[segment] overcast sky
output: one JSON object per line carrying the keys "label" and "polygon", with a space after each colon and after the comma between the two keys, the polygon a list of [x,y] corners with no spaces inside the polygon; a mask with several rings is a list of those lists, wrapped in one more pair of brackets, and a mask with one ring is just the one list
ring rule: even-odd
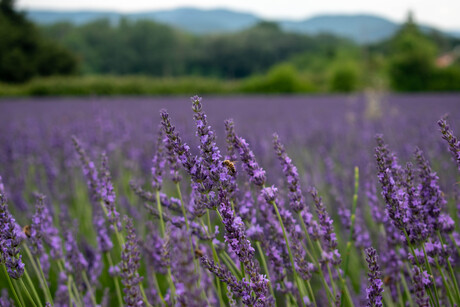
{"label": "overcast sky", "polygon": [[400,22],[404,20],[409,10],[413,10],[416,22],[435,26],[444,29],[455,29],[460,30],[460,0],[328,0],[319,1],[305,0],[278,0],[274,1],[260,0],[234,0],[230,1],[216,0],[197,0],[193,1],[181,0],[113,0],[109,1],[85,0],[72,1],[66,0],[16,0],[18,6],[23,9],[48,9],[71,10],[79,9],[104,10],[113,10],[123,12],[168,9],[186,6],[208,9],[215,8],[225,8],[240,11],[250,12],[268,19],[302,19],[319,14],[344,13],[348,14],[363,13],[373,13]]}

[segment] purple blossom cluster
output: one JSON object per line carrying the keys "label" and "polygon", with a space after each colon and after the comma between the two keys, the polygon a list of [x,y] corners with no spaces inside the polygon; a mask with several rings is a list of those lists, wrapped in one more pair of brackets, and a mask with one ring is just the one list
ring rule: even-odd
{"label": "purple blossom cluster", "polygon": [[127,219],[126,224],[126,232],[127,230],[126,242],[121,253],[120,274],[124,288],[124,299],[126,306],[144,306],[145,303],[142,298],[139,285],[142,281],[143,277],[139,276],[138,270],[140,266],[141,255],[137,237],[134,228],[133,223],[131,219]]}
{"label": "purple blossom cluster", "polygon": [[0,190],[0,227],[1,231],[0,236],[0,263],[5,266],[9,276],[14,279],[18,279],[21,278],[24,272],[25,265],[22,259],[22,255],[20,253],[20,245],[24,238],[24,236],[14,218],[8,210],[8,208],[5,195]]}
{"label": "purple blossom cluster", "polygon": [[381,279],[381,275],[380,268],[378,262],[378,256],[376,250],[371,247],[366,250],[366,260],[368,264],[369,271],[368,276],[368,280],[369,284],[366,290],[367,299],[368,301],[367,306],[372,307],[379,307],[383,306],[382,301],[383,283]]}

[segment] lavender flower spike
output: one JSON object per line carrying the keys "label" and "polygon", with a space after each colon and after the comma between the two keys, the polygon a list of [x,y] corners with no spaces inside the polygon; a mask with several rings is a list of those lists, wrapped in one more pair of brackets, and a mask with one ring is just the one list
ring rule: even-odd
{"label": "lavender flower spike", "polygon": [[72,139],[75,148],[77,152],[82,165],[84,175],[86,178],[88,187],[90,190],[90,195],[93,201],[97,201],[99,197],[99,186],[98,173],[96,168],[94,162],[90,160],[85,150],[81,145],[80,141],[73,135]]}
{"label": "lavender flower spike", "polygon": [[156,148],[156,152],[152,160],[152,166],[151,170],[152,176],[152,185],[153,189],[157,191],[161,190],[162,184],[162,175],[165,168],[166,163],[166,159],[164,151],[164,144],[163,140],[164,136],[164,131],[159,127],[157,144]]}
{"label": "lavender flower spike", "polygon": [[19,279],[23,275],[25,266],[22,260],[22,256],[19,254],[20,250],[19,246],[24,238],[24,236],[12,215],[9,213],[4,195],[0,193],[0,261],[6,265],[7,271],[10,277],[14,279]]}
{"label": "lavender flower spike", "polygon": [[316,188],[312,187],[310,192],[313,198],[315,205],[322,233],[323,242],[327,248],[327,251],[323,251],[323,261],[331,262],[334,265],[339,265],[341,262],[341,257],[339,252],[336,245],[338,245],[336,235],[334,231],[333,225],[333,221],[327,212],[325,208],[321,198],[318,194]]}
{"label": "lavender flower spike", "polygon": [[139,285],[142,281],[143,278],[139,276],[138,271],[140,264],[140,250],[138,240],[136,236],[132,221],[131,219],[127,219],[126,224],[126,229],[127,233],[126,242],[123,248],[122,255],[122,261],[120,265],[120,273],[124,287],[125,285],[124,292],[125,294],[124,299],[127,306],[143,306],[144,304],[141,295]]}
{"label": "lavender flower spike", "polygon": [[293,211],[297,213],[301,211],[305,206],[305,201],[303,197],[302,193],[300,189],[300,184],[299,175],[297,169],[292,162],[292,161],[288,156],[283,145],[281,143],[277,134],[274,134],[273,137],[274,148],[278,157],[281,162],[283,168],[283,172],[287,180],[289,192],[290,205]]}
{"label": "lavender flower spike", "polygon": [[426,294],[425,287],[429,286],[431,283],[431,281],[426,271],[421,271],[419,267],[415,266],[413,268],[413,272],[414,290],[416,297],[416,302],[418,306],[423,307],[430,307],[429,300]]}
{"label": "lavender flower spike", "polygon": [[116,209],[115,204],[116,195],[114,190],[108,165],[108,159],[106,155],[102,153],[102,164],[100,172],[101,174],[100,185],[99,183],[100,189],[101,199],[102,199],[104,206],[107,211],[107,216],[110,224],[115,225],[120,229],[120,218],[119,214]]}
{"label": "lavender flower spike", "polygon": [[367,260],[369,270],[368,277],[369,284],[366,290],[367,294],[367,301],[368,299],[367,306],[370,307],[382,307],[382,301],[383,283],[381,279],[381,274],[379,266],[377,262],[378,261],[378,257],[377,253],[375,249],[371,247],[366,249],[366,262]]}
{"label": "lavender flower spike", "polygon": [[264,186],[266,179],[265,171],[260,167],[256,161],[255,156],[250,149],[248,144],[245,139],[237,136],[235,138],[235,147],[239,150],[240,158],[243,163],[243,167],[249,176],[250,181],[257,186],[262,187]]}
{"label": "lavender flower spike", "polygon": [[232,250],[243,264],[247,273],[249,275],[251,287],[255,296],[255,306],[266,306],[272,304],[272,299],[269,294],[268,289],[268,281],[264,275],[260,274],[258,264],[255,258],[255,251],[246,235],[244,224],[240,217],[235,216],[228,199],[226,192],[222,191],[219,194],[220,206],[218,210],[222,216],[223,220],[222,221],[226,229],[225,240]]}
{"label": "lavender flower spike", "polygon": [[448,125],[446,120],[447,119],[443,118],[438,121],[438,125],[440,126],[442,135],[442,138],[447,141],[449,147],[449,151],[450,151],[454,160],[456,161],[458,169],[460,170],[460,141],[454,136],[453,132]]}

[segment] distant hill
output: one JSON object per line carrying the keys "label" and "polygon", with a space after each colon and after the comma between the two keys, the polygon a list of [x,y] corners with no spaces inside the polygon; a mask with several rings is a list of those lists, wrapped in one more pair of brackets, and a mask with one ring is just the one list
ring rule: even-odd
{"label": "distant hill", "polygon": [[379,41],[391,37],[400,25],[381,17],[370,15],[321,15],[301,21],[280,21],[283,30],[309,34],[330,33],[340,36],[349,38],[359,43],[366,43]]}
{"label": "distant hill", "polygon": [[460,38],[460,30],[451,30],[453,31],[449,31],[448,34],[456,38]]}
{"label": "distant hill", "polygon": [[[263,19],[253,14],[222,9],[206,10],[191,8],[179,8],[179,9],[122,14],[109,11],[57,11],[31,10],[26,12],[29,18],[40,24],[50,24],[65,21],[77,24],[84,24],[98,19],[105,18],[115,23],[124,18],[131,20],[147,19],[170,25],[192,33],[199,34],[222,33],[239,31],[252,26]],[[362,14],[358,15],[321,15],[300,21],[282,20],[277,21],[284,30],[293,32],[310,34],[327,33],[348,38],[360,43],[373,43],[391,37],[400,25],[387,19],[378,16]],[[452,31],[451,35],[460,36],[458,32]]]}
{"label": "distant hill", "polygon": [[153,11],[123,14],[115,12],[105,11],[64,11],[32,10],[26,12],[28,17],[40,24],[51,24],[64,21],[76,24],[84,24],[99,19],[105,18],[113,22],[118,22],[122,17],[132,20],[148,19],[174,26],[196,34],[202,34],[238,31],[249,27],[261,20],[261,19],[252,14],[236,12],[222,9],[208,10],[203,10],[192,8],[178,8],[180,9],[157,11]]}

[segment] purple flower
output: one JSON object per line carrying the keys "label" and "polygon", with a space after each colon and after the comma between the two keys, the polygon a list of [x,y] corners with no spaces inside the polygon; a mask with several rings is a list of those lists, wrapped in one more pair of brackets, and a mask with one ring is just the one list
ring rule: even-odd
{"label": "purple flower", "polygon": [[404,188],[397,183],[400,181],[401,170],[400,166],[396,163],[396,158],[389,151],[381,136],[377,136],[377,141],[378,145],[375,150],[375,155],[377,163],[378,176],[382,189],[381,196],[385,199],[386,205],[387,213],[390,218],[396,227],[401,230],[406,229],[407,223],[409,222],[409,218],[407,214],[408,196]]}
{"label": "purple flower", "polygon": [[384,221],[384,214],[383,209],[379,206],[379,202],[376,189],[375,184],[373,180],[370,180],[365,182],[365,191],[368,202],[368,204],[371,210],[371,214],[373,219],[376,223],[383,223]]}
{"label": "purple flower", "polygon": [[431,285],[431,281],[427,272],[425,271],[421,271],[418,266],[414,266],[413,269],[413,274],[414,290],[416,297],[416,301],[417,305],[422,307],[426,307],[430,306],[429,301],[429,300],[426,294],[425,287],[429,287]]}
{"label": "purple flower", "polygon": [[274,185],[271,187],[266,187],[261,190],[261,194],[267,203],[271,203],[275,201],[277,192],[278,192],[278,190]]}
{"label": "purple flower", "polygon": [[201,182],[205,178],[199,165],[196,165],[195,157],[193,158],[188,145],[182,141],[179,135],[175,130],[175,127],[171,123],[170,117],[166,110],[161,110],[160,113],[162,121],[161,123],[163,127],[166,136],[168,140],[168,145],[174,152],[177,155],[178,159],[185,169],[195,182]]}
{"label": "purple flower", "polygon": [[442,210],[447,202],[442,191],[440,189],[438,181],[439,179],[435,172],[432,171],[429,163],[424,156],[421,150],[417,148],[416,157],[419,168],[420,185],[419,190],[420,188],[421,205],[424,211],[425,222],[431,232],[440,230],[441,226],[439,219]]}
{"label": "purple flower", "polygon": [[50,254],[53,259],[57,260],[63,257],[61,236],[60,238],[58,229],[54,227],[52,220],[52,216],[49,212],[47,207],[44,204],[44,200],[45,196],[37,193],[36,196],[36,212],[32,218],[32,222],[30,226],[30,235],[29,240],[32,246],[32,254],[39,257],[41,265],[45,273],[48,274],[50,265],[48,257],[43,245],[44,241],[50,248]]}
{"label": "purple flower", "polygon": [[223,282],[227,284],[229,289],[234,296],[242,298],[242,302],[248,306],[254,306],[255,302],[253,297],[251,295],[251,288],[249,284],[245,281],[238,281],[236,277],[231,274],[224,266],[219,266],[205,256],[200,258],[201,265],[207,269],[219,278]]}
{"label": "purple flower", "polygon": [[137,237],[133,225],[132,220],[127,218],[126,221],[126,232],[127,230],[126,242],[123,247],[121,258],[122,258],[120,265],[120,275],[122,279],[122,282],[125,288],[123,290],[125,294],[124,299],[127,306],[143,306],[144,304],[141,295],[139,285],[142,281],[143,278],[138,275],[138,270],[140,266],[140,251]]}
{"label": "purple flower", "polygon": [[154,190],[161,190],[162,184],[162,175],[165,168],[166,163],[164,149],[164,144],[163,140],[164,136],[164,133],[160,126],[158,133],[158,139],[156,148],[156,152],[152,160],[152,166],[151,170],[152,176],[152,186]]}
{"label": "purple flower", "polygon": [[233,119],[229,119],[225,121],[226,138],[227,150],[227,154],[226,158],[230,160],[231,161],[236,161],[238,158],[238,154],[235,146],[236,142],[236,135],[234,129],[234,124]]}
{"label": "purple flower", "polygon": [[7,269],[8,275],[15,280],[21,278],[24,272],[24,268],[25,266],[22,260],[22,255],[20,255],[20,245],[24,237],[24,235],[15,220],[13,216],[9,213],[6,202],[6,199],[4,195],[0,193],[0,254],[0,263],[4,263]]}
{"label": "purple flower", "polygon": [[451,151],[452,157],[455,161],[456,161],[458,169],[460,170],[460,142],[454,135],[452,130],[447,123],[446,119],[444,118],[443,118],[438,121],[438,124],[442,133],[442,137],[448,144],[450,153]]}
{"label": "purple flower", "polygon": [[83,288],[83,281],[82,272],[87,270],[88,266],[88,262],[80,251],[76,240],[74,234],[71,229],[67,229],[64,233],[64,243],[66,255],[65,267],[68,273],[69,274],[73,274],[74,278],[75,278],[75,282],[79,288]]}
{"label": "purple flower", "polygon": [[94,202],[98,202],[100,195],[99,186],[99,182],[98,173],[94,163],[89,158],[85,150],[81,145],[80,141],[73,135],[72,140],[81,162],[83,170],[84,175],[87,181],[87,184],[90,191],[90,196]]}
{"label": "purple flower", "polygon": [[5,307],[11,307],[15,306],[13,300],[9,297],[7,289],[2,289],[0,299],[0,306]]}
{"label": "purple flower", "polygon": [[171,255],[171,269],[174,277],[176,290],[177,300],[182,306],[205,306],[206,302],[201,297],[201,288],[197,287],[197,282],[200,278],[195,269],[193,256],[190,252],[190,236],[186,231],[185,227],[181,228],[176,228],[171,231],[171,239],[174,244],[174,251]]}
{"label": "purple flower", "polygon": [[378,263],[378,257],[377,253],[375,249],[371,247],[366,249],[366,260],[368,264],[369,271],[368,276],[369,285],[366,289],[367,298],[368,302],[367,301],[367,306],[372,307],[382,307],[382,297],[381,295],[383,291],[383,283],[381,279],[381,274],[380,269]]}
{"label": "purple flower", "polygon": [[262,306],[271,301],[268,291],[268,281],[259,271],[258,263],[255,259],[255,251],[247,237],[245,231],[245,226],[241,219],[235,215],[230,205],[226,192],[222,191],[219,194],[220,205],[218,209],[222,217],[222,221],[226,230],[224,237],[226,242],[229,246],[231,251],[235,253],[240,261],[243,265],[250,278],[250,284],[255,296],[256,304]]}
{"label": "purple flower", "polygon": [[243,163],[243,167],[249,176],[250,182],[261,188],[264,186],[266,179],[265,171],[259,166],[252,151],[250,150],[249,145],[246,140],[236,135],[235,140],[235,146],[238,150],[240,155],[241,160]]}
{"label": "purple flower", "polygon": [[102,160],[100,172],[101,176],[99,185],[100,189],[100,196],[107,213],[108,220],[110,224],[116,226],[119,230],[121,227],[120,218],[119,214],[116,209],[115,203],[116,197],[112,182],[108,164],[108,159],[106,155],[102,153]]}
{"label": "purple flower", "polygon": [[289,195],[290,205],[293,211],[297,213],[301,211],[305,206],[305,201],[302,194],[300,187],[300,181],[297,169],[292,162],[292,161],[288,156],[283,145],[281,143],[277,134],[274,134],[273,137],[274,148],[277,155],[281,163],[283,168],[283,172],[287,180],[289,191]]}
{"label": "purple flower", "polygon": [[325,207],[322,202],[322,200],[319,196],[316,188],[312,187],[310,192],[313,198],[321,229],[321,234],[326,250],[323,251],[323,258],[326,262],[330,262],[334,265],[338,265],[341,261],[341,257],[339,252],[337,248],[337,240],[336,235],[334,231],[333,225],[333,221],[327,212]]}
{"label": "purple flower", "polygon": [[93,213],[94,217],[93,218],[93,222],[94,226],[97,236],[97,240],[99,249],[102,253],[106,253],[110,251],[113,247],[113,244],[109,235],[107,231],[106,219],[104,218],[102,210],[99,208],[94,211]]}
{"label": "purple flower", "polygon": [[166,150],[166,159],[168,163],[169,169],[170,177],[173,182],[173,183],[177,183],[181,181],[183,179],[182,178],[179,172],[179,166],[180,162],[178,156],[174,150],[174,148],[172,144],[167,136],[163,136],[163,143]]}
{"label": "purple flower", "polygon": [[68,307],[69,305],[69,300],[68,277],[65,271],[60,271],[58,275],[58,286],[55,293],[54,298],[54,305],[57,307]]}

